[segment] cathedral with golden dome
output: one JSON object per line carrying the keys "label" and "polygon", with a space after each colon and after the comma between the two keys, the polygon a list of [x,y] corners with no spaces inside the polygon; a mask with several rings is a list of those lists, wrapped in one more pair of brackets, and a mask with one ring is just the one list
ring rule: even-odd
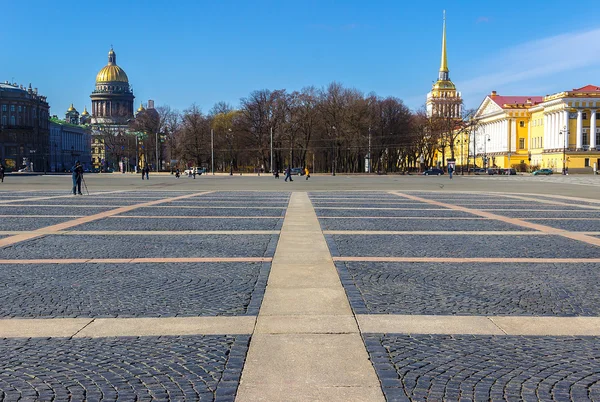
{"label": "cathedral with golden dome", "polygon": [[134,97],[133,92],[130,86],[128,77],[124,70],[116,64],[116,54],[111,46],[108,56],[108,64],[100,70],[96,77],[95,89],[90,96],[92,102],[91,123],[96,125],[119,126],[126,125],[128,120],[134,117]]}

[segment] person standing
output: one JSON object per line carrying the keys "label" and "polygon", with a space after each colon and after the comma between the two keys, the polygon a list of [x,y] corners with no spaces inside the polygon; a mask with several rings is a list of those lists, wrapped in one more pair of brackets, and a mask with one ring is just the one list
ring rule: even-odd
{"label": "person standing", "polygon": [[305,167],[305,173],[306,179],[307,181],[310,177],[310,173],[308,167]]}
{"label": "person standing", "polygon": [[288,166],[285,171],[285,177],[284,181],[287,182],[289,177],[290,182],[292,182],[293,181],[291,175],[291,166]]}
{"label": "person standing", "polygon": [[81,184],[83,176],[83,168],[79,161],[76,161],[75,164],[72,169],[72,175],[73,185],[72,189],[73,195],[82,195],[81,188]]}
{"label": "person standing", "polygon": [[175,176],[177,180],[178,179],[180,178],[180,171],[178,167],[176,170]]}
{"label": "person standing", "polygon": [[5,167],[2,163],[1,161],[0,164],[0,179],[2,183],[4,180],[5,171]]}
{"label": "person standing", "polygon": [[454,168],[450,165],[448,168],[449,178],[452,179]]}
{"label": "person standing", "polygon": [[142,180],[146,179],[145,178],[145,169],[143,166],[140,170],[141,172]]}
{"label": "person standing", "polygon": [[149,180],[149,172],[150,170],[149,165],[146,164],[145,169],[144,167],[143,175],[145,172],[146,180]]}

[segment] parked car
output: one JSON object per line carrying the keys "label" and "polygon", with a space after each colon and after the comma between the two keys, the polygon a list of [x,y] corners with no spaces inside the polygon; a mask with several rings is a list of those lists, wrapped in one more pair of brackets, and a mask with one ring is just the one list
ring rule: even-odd
{"label": "parked car", "polygon": [[292,168],[290,174],[293,175],[300,175],[300,176],[304,175],[304,169],[302,168]]}
{"label": "parked car", "polygon": [[444,173],[445,172],[441,169],[436,168],[432,168],[423,172],[423,175],[427,175],[425,176],[432,175],[443,175]]}
{"label": "parked car", "polygon": [[486,173],[486,169],[482,168],[476,168],[472,170],[475,175],[479,175],[484,174]]}
{"label": "parked car", "polygon": [[545,168],[537,170],[532,173],[534,175],[551,175],[553,174],[553,170],[548,168]]}
{"label": "parked car", "polygon": [[490,175],[502,174],[501,173],[502,169],[492,168],[488,168],[487,170],[487,174]]}
{"label": "parked car", "polygon": [[512,168],[505,168],[503,172],[504,175],[515,175],[517,174],[516,169]]}

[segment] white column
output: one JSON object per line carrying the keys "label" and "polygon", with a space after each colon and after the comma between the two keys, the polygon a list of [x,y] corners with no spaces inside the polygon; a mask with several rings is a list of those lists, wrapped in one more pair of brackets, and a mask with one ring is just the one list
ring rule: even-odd
{"label": "white column", "polygon": [[555,149],[563,147],[559,146],[560,142],[559,135],[559,124],[558,117],[559,117],[557,112],[552,113],[553,121],[553,129],[554,147]]}
{"label": "white column", "polygon": [[543,131],[543,147],[544,149],[547,148],[548,144],[548,117],[545,113],[543,116],[543,122],[544,126]]}
{"label": "white column", "polygon": [[577,131],[576,136],[577,134],[576,141],[576,148],[581,150],[582,146],[583,133],[582,120],[582,115],[583,111],[579,108],[577,111]]}
{"label": "white column", "polygon": [[566,128],[565,136],[564,140],[567,142],[565,142],[567,149],[569,146],[569,134],[570,136],[569,129],[569,113],[566,109],[564,112],[563,110],[563,128]]}
{"label": "white column", "polygon": [[591,112],[590,113],[590,150],[596,150],[596,145],[597,147],[596,140],[596,110],[592,108]]}

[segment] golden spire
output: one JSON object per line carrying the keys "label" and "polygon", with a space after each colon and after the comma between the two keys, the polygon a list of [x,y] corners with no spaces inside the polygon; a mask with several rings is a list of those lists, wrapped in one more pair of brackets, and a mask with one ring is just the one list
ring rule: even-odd
{"label": "golden spire", "polygon": [[75,109],[73,103],[71,103],[71,104],[67,111],[70,112],[75,111]]}
{"label": "golden spire", "polygon": [[441,63],[440,72],[444,72],[447,73],[449,72],[448,67],[447,61],[446,42],[446,20],[445,9],[443,12],[443,31],[442,46],[442,50]]}
{"label": "golden spire", "polygon": [[90,115],[89,114],[87,110],[87,108],[88,107],[84,106],[84,110],[82,114],[84,116]]}
{"label": "golden spire", "polygon": [[140,112],[144,111],[145,109],[143,106],[142,102],[140,105],[140,106],[137,111]]}

